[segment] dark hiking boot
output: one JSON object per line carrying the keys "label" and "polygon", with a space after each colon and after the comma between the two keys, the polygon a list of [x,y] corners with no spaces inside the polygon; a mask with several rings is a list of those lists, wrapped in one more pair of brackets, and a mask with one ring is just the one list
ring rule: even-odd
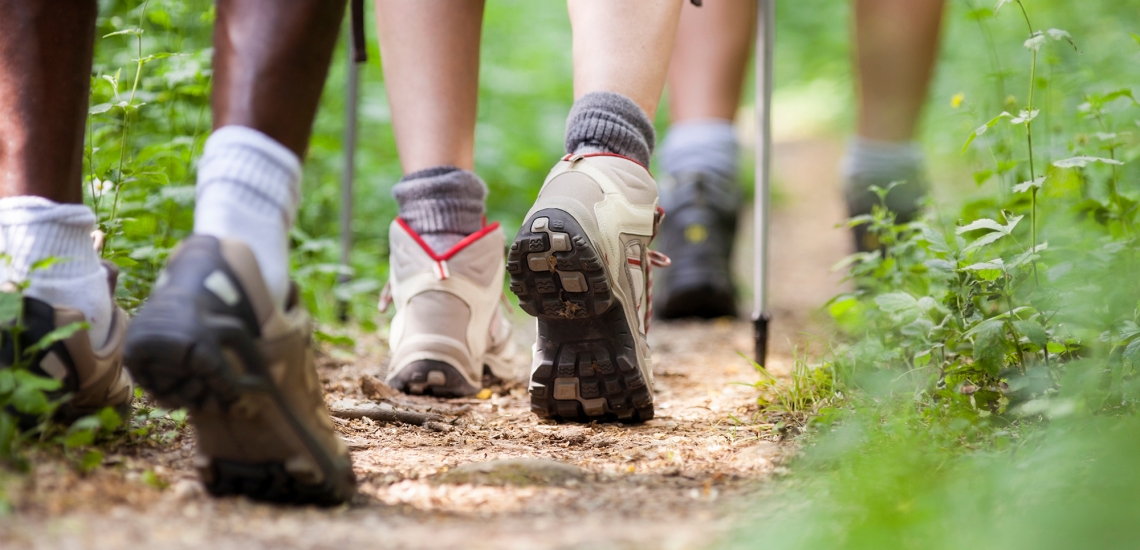
{"label": "dark hiking boot", "polygon": [[672,267],[663,272],[655,291],[655,312],[662,319],[693,317],[708,319],[736,315],[736,296],[731,274],[730,259],[734,243],[740,197],[735,185],[714,175],[693,172],[676,174],[673,189],[662,195],[662,205],[667,214],[662,222],[659,239],[659,249],[672,259]]}
{"label": "dark hiking boot", "polygon": [[187,407],[196,435],[198,456],[195,464],[208,490],[216,496],[244,494],[255,499],[286,503],[332,505],[350,500],[355,491],[355,479],[347,448],[334,431],[315,370],[311,342],[312,320],[299,303],[295,286],[284,312],[273,303],[251,250],[241,242],[197,235],[187,238],[172,255],[151,296],[139,313],[127,336],[126,363],[137,382],[167,407]]}
{"label": "dark hiking boot", "polygon": [[[55,379],[61,383],[60,389],[48,393],[47,397],[52,400],[71,395],[55,412],[53,420],[65,425],[110,406],[125,420],[130,419],[133,385],[130,377],[123,367],[123,346],[128,323],[127,313],[113,304],[111,324],[106,341],[98,348],[93,346],[86,329],[76,330],[59,340],[25,358],[29,370],[34,374]],[[53,306],[41,300],[25,296],[23,300],[21,331],[18,338],[19,347],[22,355],[54,331],[85,322],[86,318],[82,312],[71,308]],[[6,329],[0,337],[0,370],[13,365],[17,346],[10,330]],[[104,263],[108,278],[108,291],[113,297],[119,271],[113,264]],[[19,414],[21,428],[29,428],[39,421],[34,415]]]}
{"label": "dark hiking boot", "polygon": [[[906,223],[914,220],[921,210],[921,202],[927,193],[929,186],[920,169],[905,168],[893,173],[850,175],[846,177],[844,191],[849,217],[853,217],[871,214],[874,206],[880,204],[880,198],[870,187],[877,186],[885,190],[894,182],[900,182],[887,193],[885,201],[886,208],[895,214],[895,223]],[[851,228],[857,252],[867,252],[881,249],[881,244],[875,234],[869,232],[869,224],[862,224]]]}
{"label": "dark hiking boot", "polygon": [[656,184],[646,168],[627,158],[607,154],[579,155],[567,155],[551,172],[508,253],[507,270],[523,310],[539,319],[530,384],[531,410],[539,416],[586,422],[607,417],[627,421],[647,421],[654,415],[652,386],[653,380],[646,334],[651,313],[649,266],[667,264],[667,258],[648,248],[660,219]]}

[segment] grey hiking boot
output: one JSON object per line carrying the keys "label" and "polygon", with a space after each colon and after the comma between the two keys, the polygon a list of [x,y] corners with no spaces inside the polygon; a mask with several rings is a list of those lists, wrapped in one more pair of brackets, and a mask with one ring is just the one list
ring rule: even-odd
{"label": "grey hiking boot", "polygon": [[531,410],[538,415],[580,422],[611,417],[625,421],[644,421],[653,417],[652,373],[646,336],[650,315],[650,265],[667,265],[667,258],[648,248],[661,218],[656,184],[646,168],[629,159],[609,154],[568,155],[553,168],[509,251],[507,269],[511,278],[510,288],[519,298],[522,309],[537,318],[538,332],[530,384]]}
{"label": "grey hiking boot", "polygon": [[671,191],[662,193],[662,205],[668,214],[661,223],[659,249],[672,259],[672,267],[664,271],[656,285],[654,311],[660,318],[669,319],[688,317],[713,318],[736,315],[736,297],[731,275],[730,259],[735,236],[740,195],[735,185],[712,174],[691,172],[675,174]]}
{"label": "grey hiking boot", "polygon": [[497,222],[467,237],[443,254],[437,254],[400,218],[389,229],[391,278],[379,305],[382,313],[394,300],[397,312],[392,322],[389,339],[393,354],[386,379],[389,386],[407,393],[449,397],[473,395],[482,388],[485,371],[499,379],[514,379],[510,363],[516,351],[509,320],[502,314],[504,235]]}
{"label": "grey hiking boot", "polygon": [[137,315],[126,339],[126,364],[136,380],[165,406],[188,408],[199,448],[196,466],[208,491],[217,496],[243,494],[259,500],[330,505],[350,500],[355,491],[355,479],[346,446],[335,433],[315,370],[311,345],[312,321],[293,291],[284,312],[273,303],[251,250],[241,242],[194,234],[173,253],[152,294]]}
{"label": "grey hiking boot", "polygon": [[[130,416],[133,397],[133,384],[129,375],[123,367],[123,346],[128,323],[128,314],[115,304],[112,309],[111,325],[106,341],[98,348],[93,347],[86,329],[77,330],[26,358],[28,367],[33,374],[53,378],[61,382],[61,388],[48,394],[49,400],[71,395],[55,412],[53,420],[66,424],[110,406],[125,420]],[[20,350],[28,350],[50,333],[86,321],[84,314],[76,309],[53,306],[41,300],[25,296],[23,300],[22,330],[18,337]],[[0,369],[10,367],[14,361],[16,347],[11,332],[5,330],[0,338]],[[112,264],[104,263],[108,276],[108,291],[113,296],[119,270]],[[34,416],[22,414],[19,419],[24,429],[36,423]]]}
{"label": "grey hiking boot", "polygon": [[[911,143],[883,142],[856,137],[849,144],[847,153],[841,165],[845,197],[849,216],[853,217],[871,214],[875,205],[880,204],[880,197],[870,188],[890,189],[885,198],[885,207],[895,214],[897,223],[910,222],[920,212],[922,199],[926,196],[929,186],[925,173],[924,155],[918,145]],[[864,252],[882,248],[876,236],[869,232],[867,223],[852,228],[857,251]]]}

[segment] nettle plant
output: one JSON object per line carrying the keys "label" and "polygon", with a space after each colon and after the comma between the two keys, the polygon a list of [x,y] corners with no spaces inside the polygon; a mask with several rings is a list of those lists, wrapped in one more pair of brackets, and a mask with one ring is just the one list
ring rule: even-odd
{"label": "nettle plant", "polygon": [[[1077,401],[1065,388],[1081,388],[1080,402],[1092,409],[1133,405],[1133,364],[1140,359],[1140,293],[1134,283],[1137,203],[1123,188],[1123,164],[1137,152],[1132,133],[1115,129],[1117,124],[1135,125],[1135,100],[1130,89],[1084,94],[1072,124],[1082,131],[1067,136],[1065,151],[1042,146],[1040,137],[1053,144],[1060,130],[1057,110],[1048,128],[1037,127],[1044,108],[1036,100],[1055,83],[1038,75],[1038,57],[1052,47],[1078,51],[1071,34],[1060,29],[1036,30],[1021,0],[1001,0],[994,10],[972,15],[980,20],[993,16],[1010,3],[1027,26],[1028,90],[1023,103],[1011,96],[1003,101],[1005,109],[969,134],[962,151],[977,151],[989,157],[973,177],[980,186],[991,185],[991,194],[965,204],[961,218],[952,224],[932,218],[901,224],[883,206],[849,224],[866,224],[885,246],[884,251],[853,255],[845,262],[859,290],[829,303],[831,314],[850,330],[867,334],[864,340],[853,345],[849,356],[857,366],[903,365],[926,381],[920,393],[938,402],[963,405],[982,414],[1042,414],[1071,409]],[[876,189],[883,203],[888,189]]]}

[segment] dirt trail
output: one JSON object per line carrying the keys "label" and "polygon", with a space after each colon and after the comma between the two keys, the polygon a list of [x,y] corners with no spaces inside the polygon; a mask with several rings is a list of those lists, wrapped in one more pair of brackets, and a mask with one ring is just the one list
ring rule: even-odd
{"label": "dirt trail", "polygon": [[[739,353],[750,353],[752,342],[747,322],[723,320],[709,323],[656,323],[651,334],[658,395],[657,418],[641,426],[554,424],[540,421],[528,412],[524,386],[502,389],[489,399],[439,400],[394,395],[386,401],[398,408],[439,413],[452,422],[448,431],[356,420],[337,422],[352,450],[361,493],[354,505],[331,510],[279,508],[237,499],[216,500],[204,496],[191,471],[192,444],[189,435],[109,451],[106,466],[87,476],[79,476],[59,458],[38,457],[35,474],[8,486],[17,514],[0,520],[0,547],[7,548],[356,548],[521,548],[692,548],[707,545],[730,526],[733,508],[775,470],[788,450],[774,429],[774,418],[757,414],[754,389],[732,382],[754,382],[758,377]],[[812,323],[809,313],[837,291],[838,280],[828,269],[847,252],[846,236],[832,228],[843,217],[834,170],[840,149],[830,142],[801,142],[777,146],[776,175],[787,199],[775,215],[772,274],[775,352],[769,366],[776,372],[788,371],[792,345]],[[381,336],[360,337],[353,352],[332,351],[322,359],[320,370],[331,403],[364,400],[360,379],[382,374],[386,351]],[[547,459],[578,468],[565,471],[530,465],[524,473],[474,473],[482,482],[466,484],[461,464],[520,458]],[[527,486],[486,484],[488,479],[539,480]],[[150,469],[168,487],[161,491],[145,481]],[[531,324],[520,318],[520,343],[532,334]],[[741,241],[743,264],[747,265],[749,238]],[[527,357],[518,357],[520,369],[526,369]]]}

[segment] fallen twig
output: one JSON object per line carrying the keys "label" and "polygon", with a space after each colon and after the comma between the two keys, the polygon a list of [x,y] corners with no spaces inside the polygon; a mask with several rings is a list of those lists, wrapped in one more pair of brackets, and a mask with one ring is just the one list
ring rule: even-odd
{"label": "fallen twig", "polygon": [[397,410],[391,407],[373,404],[363,404],[345,408],[334,408],[330,411],[334,417],[349,419],[354,419],[366,417],[375,421],[390,422],[396,422],[420,426],[424,426],[429,423],[442,423],[443,417],[437,414]]}

